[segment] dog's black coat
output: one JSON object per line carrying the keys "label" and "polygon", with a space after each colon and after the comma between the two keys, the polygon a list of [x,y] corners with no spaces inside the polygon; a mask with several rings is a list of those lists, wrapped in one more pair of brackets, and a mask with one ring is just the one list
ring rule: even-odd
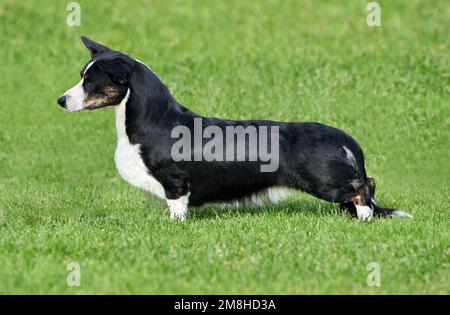
{"label": "dog's black coat", "polygon": [[[185,108],[176,101],[162,82],[149,68],[129,56],[84,39],[93,56],[91,61],[95,61],[91,71],[102,71],[108,75],[96,80],[112,82],[117,90],[117,104],[130,88],[130,93],[126,108],[126,132],[132,144],[141,144],[141,156],[148,170],[163,186],[168,199],[176,199],[190,192],[189,205],[199,205],[208,202],[236,200],[272,186],[285,186],[303,191],[330,202],[337,202],[354,212],[355,197],[359,203],[372,207],[378,215],[386,215],[392,210],[379,208],[373,203],[374,193],[374,181],[366,176],[362,150],[353,138],[341,130],[318,123],[298,122],[287,123],[262,120],[238,121],[202,117],[203,128],[209,125],[216,125],[225,131],[226,126],[240,125],[245,127],[249,125],[279,126],[279,167],[277,171],[265,173],[260,171],[261,161],[253,162],[212,161],[174,162],[171,156],[171,148],[176,139],[171,139],[171,132],[174,127],[183,125],[193,129],[193,119],[201,116]],[[344,146],[353,153],[355,159],[349,159]],[[104,82],[96,82],[100,87]],[[95,83],[90,89],[95,89]]]}

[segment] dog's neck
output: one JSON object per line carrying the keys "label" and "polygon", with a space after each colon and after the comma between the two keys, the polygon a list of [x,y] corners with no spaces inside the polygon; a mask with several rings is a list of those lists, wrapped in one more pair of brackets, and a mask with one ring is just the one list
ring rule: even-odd
{"label": "dog's neck", "polygon": [[162,114],[170,108],[174,100],[169,91],[156,74],[145,65],[138,62],[129,80],[129,84],[131,92],[131,106],[133,111],[140,116],[151,116],[155,118]]}
{"label": "dog's neck", "polygon": [[148,130],[148,128],[156,128],[160,120],[169,112],[175,112],[181,115],[195,114],[177,103],[159,77],[144,64],[137,62],[136,66],[129,79],[129,88],[125,97],[117,108],[116,113],[116,121],[126,122],[126,132],[132,143],[142,133],[143,129]]}

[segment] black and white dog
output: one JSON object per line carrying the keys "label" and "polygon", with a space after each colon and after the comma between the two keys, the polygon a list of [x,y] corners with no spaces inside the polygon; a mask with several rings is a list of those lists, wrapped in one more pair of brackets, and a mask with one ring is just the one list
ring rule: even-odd
{"label": "black and white dog", "polygon": [[[338,203],[360,219],[368,221],[375,216],[410,216],[403,211],[378,207],[375,202],[375,181],[366,175],[362,150],[353,138],[342,131],[319,123],[290,123],[258,120],[250,121],[236,121],[202,117],[179,104],[154,72],[143,63],[125,54],[106,47],[83,36],[82,40],[93,56],[80,73],[81,81],[58,99],[58,104],[66,110],[72,112],[97,109],[107,106],[115,106],[118,142],[115,154],[115,162],[120,174],[127,182],[166,200],[172,218],[185,219],[189,205],[197,206],[209,202],[235,202],[241,200],[253,200],[257,196],[266,196],[274,202],[280,195],[279,188],[298,189],[330,202]],[[278,138],[270,138],[267,143],[277,150],[277,168],[269,172],[261,172],[262,158],[245,161],[236,157],[237,153],[232,153],[233,159],[174,159],[173,148],[176,140],[172,131],[179,125],[195,134],[195,122],[201,121],[202,130],[214,126],[215,131],[225,131],[230,127],[265,127],[276,128]],[[236,145],[234,137],[225,148]],[[244,149],[249,151],[251,146],[247,143]],[[203,138],[200,148],[205,145]]]}

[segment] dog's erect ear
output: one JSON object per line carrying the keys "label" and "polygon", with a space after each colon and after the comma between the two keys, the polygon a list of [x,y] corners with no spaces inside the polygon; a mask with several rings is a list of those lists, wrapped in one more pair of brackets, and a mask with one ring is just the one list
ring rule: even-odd
{"label": "dog's erect ear", "polygon": [[92,56],[98,53],[108,50],[110,50],[111,49],[94,41],[84,36],[81,36],[81,39],[84,44],[89,50],[91,52],[91,56]]}
{"label": "dog's erect ear", "polygon": [[109,77],[114,84],[119,85],[125,85],[128,81],[130,74],[132,70],[132,66],[126,60],[121,57],[111,59],[101,60],[98,64],[104,71]]}

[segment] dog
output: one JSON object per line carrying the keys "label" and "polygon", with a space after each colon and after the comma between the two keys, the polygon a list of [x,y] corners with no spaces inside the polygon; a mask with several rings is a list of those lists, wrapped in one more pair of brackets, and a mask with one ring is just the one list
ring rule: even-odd
{"label": "dog", "polygon": [[[276,201],[284,188],[302,191],[329,202],[337,203],[361,221],[370,221],[374,217],[411,216],[400,210],[379,207],[375,201],[375,180],[366,175],[363,152],[357,142],[345,132],[323,124],[306,122],[278,122],[266,120],[237,121],[203,117],[191,111],[177,102],[157,75],[144,63],[123,53],[109,48],[82,35],[81,40],[90,52],[91,58],[80,73],[81,81],[59,97],[57,103],[68,112],[76,112],[114,106],[116,112],[117,146],[115,153],[115,163],[121,176],[131,185],[145,190],[167,202],[171,218],[185,220],[189,206],[199,206],[206,203],[234,202],[257,199],[261,196],[268,196],[271,201]],[[247,161],[237,158],[238,153],[232,152],[231,157],[235,160],[203,159],[195,156],[191,159],[174,159],[173,148],[177,140],[173,131],[180,126],[194,134],[196,122],[204,130],[214,127],[216,132],[227,130],[234,127],[270,128],[279,137],[267,139],[266,144],[278,149],[276,169],[266,172],[261,172],[262,157]],[[226,151],[237,143],[233,137],[227,144]],[[245,144],[244,150],[251,150],[250,144]],[[200,148],[205,145],[201,139]]]}

